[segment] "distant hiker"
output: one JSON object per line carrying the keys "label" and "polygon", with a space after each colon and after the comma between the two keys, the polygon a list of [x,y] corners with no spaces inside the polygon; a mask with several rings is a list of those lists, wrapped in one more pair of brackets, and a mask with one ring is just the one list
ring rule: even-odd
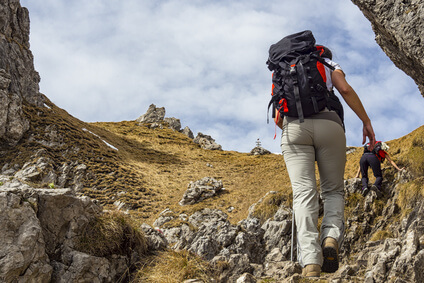
{"label": "distant hiker", "polygon": [[366,196],[369,191],[368,182],[369,182],[368,175],[368,170],[370,166],[376,179],[374,183],[370,188],[376,193],[378,198],[381,198],[383,194],[381,188],[383,178],[382,174],[381,165],[386,158],[396,169],[400,171],[405,168],[399,168],[391,158],[387,151],[390,147],[385,143],[380,141],[376,141],[373,149],[370,149],[369,144],[364,145],[364,151],[359,163],[360,163],[357,173],[355,177],[359,179],[359,172],[362,176],[362,184],[361,195]]}
{"label": "distant hiker", "polygon": [[[344,171],[346,159],[346,141],[343,123],[343,109],[333,91],[333,84],[348,105],[363,122],[363,144],[367,136],[372,145],[376,139],[371,122],[357,94],[345,79],[345,74],[339,65],[332,60],[332,52],[324,46],[316,45],[311,31],[304,31],[286,37],[270,47],[268,67],[273,72],[272,101],[275,115],[274,120],[282,130],[281,147],[293,190],[293,207],[297,232],[298,261],[303,268],[302,275],[309,277],[319,277],[321,272],[335,272],[338,268],[338,251],[343,240],[344,226]],[[321,240],[317,229],[319,211],[318,194],[315,176],[315,161],[317,161],[320,177],[320,189],[324,207],[324,214],[321,226]],[[294,103],[290,101],[292,97],[298,97]]]}

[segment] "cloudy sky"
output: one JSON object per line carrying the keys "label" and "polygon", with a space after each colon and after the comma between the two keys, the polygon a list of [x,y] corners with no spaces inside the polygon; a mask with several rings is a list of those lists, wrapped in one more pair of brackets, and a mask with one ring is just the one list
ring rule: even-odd
{"label": "cloudy sky", "polygon": [[[373,123],[377,139],[387,141],[403,136],[424,124],[423,112],[424,100],[414,82],[391,62],[376,43],[370,23],[351,1],[322,0],[318,1],[296,0],[265,1],[261,0],[210,1],[202,0],[89,0],[45,0],[41,1],[21,0],[21,5],[29,9],[31,24],[30,45],[35,58],[35,67],[41,77],[40,90],[58,106],[66,110],[72,115],[86,122],[135,120],[147,110],[150,104],[166,108],[166,117],[180,118],[183,127],[189,126],[195,135],[199,132],[210,135],[226,150],[249,152],[259,137],[263,147],[273,152],[280,152],[279,129],[274,141],[275,128],[271,120],[267,125],[267,109],[271,88],[271,74],[266,65],[269,46],[289,34],[308,29],[313,31],[318,43],[333,49],[333,59],[343,67],[349,82],[359,95]],[[345,104],[345,116],[347,145],[360,146],[362,139],[362,123]]]}

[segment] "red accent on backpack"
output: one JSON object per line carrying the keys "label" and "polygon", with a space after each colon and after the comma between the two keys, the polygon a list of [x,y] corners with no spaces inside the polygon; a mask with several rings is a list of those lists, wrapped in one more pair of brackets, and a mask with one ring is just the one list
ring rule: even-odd
{"label": "red accent on backpack", "polygon": [[324,83],[326,83],[326,77],[325,68],[323,64],[321,62],[317,61],[317,68],[320,74],[323,79]]}

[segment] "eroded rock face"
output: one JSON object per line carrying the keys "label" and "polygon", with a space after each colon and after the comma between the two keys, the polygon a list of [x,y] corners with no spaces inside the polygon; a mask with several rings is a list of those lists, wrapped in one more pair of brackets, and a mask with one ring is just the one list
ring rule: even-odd
{"label": "eroded rock face", "polygon": [[113,282],[127,270],[126,260],[121,258],[109,259],[92,256],[75,250],[75,242],[86,224],[101,212],[101,208],[86,197],[77,197],[72,189],[35,189],[15,179],[11,179],[7,176],[0,175],[0,230],[3,231],[0,240],[0,282],[79,282],[85,278],[101,278],[103,282]]}
{"label": "eroded rock face", "polygon": [[39,75],[34,69],[33,56],[29,48],[29,27],[30,23],[28,10],[20,5],[19,0],[6,0],[0,2],[0,146],[13,146],[21,139],[23,135],[29,128],[29,123],[24,116],[22,109],[24,101],[36,106],[43,106],[43,97],[39,90],[39,83],[40,79]]}
{"label": "eroded rock face", "polygon": [[2,232],[2,237],[0,237],[0,282],[13,282],[19,280],[22,282],[49,282],[53,269],[49,264],[50,262],[45,250],[45,244],[40,223],[32,206],[30,201],[23,202],[20,196],[10,192],[0,191],[0,229]]}
{"label": "eroded rock face", "polygon": [[408,75],[414,79],[424,97],[424,50],[423,46],[424,40],[424,7],[421,0],[352,0],[352,2],[358,6],[366,17],[371,23],[376,36],[376,41],[397,67],[401,69]]}

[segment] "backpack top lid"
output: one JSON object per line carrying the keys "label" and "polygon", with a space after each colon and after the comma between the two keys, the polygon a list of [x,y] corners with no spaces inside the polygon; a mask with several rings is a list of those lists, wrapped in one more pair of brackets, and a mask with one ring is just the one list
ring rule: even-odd
{"label": "backpack top lid", "polygon": [[371,152],[377,154],[378,154],[379,151],[382,150],[382,142],[380,141],[376,141],[374,145],[374,147],[372,151],[368,149],[370,148],[369,147],[370,143],[365,144],[364,147],[364,152]]}
{"label": "backpack top lid", "polygon": [[316,49],[320,51],[319,55],[324,58],[330,58],[328,59],[332,60],[332,53],[330,49],[325,46],[321,45],[316,45]]}
{"label": "backpack top lid", "polygon": [[269,57],[267,62],[269,70],[273,70],[280,60],[291,53],[297,52],[301,54],[305,53],[309,53],[316,50],[315,45],[316,41],[311,31],[309,29],[304,31],[300,32],[286,36],[278,42],[270,46],[269,53]]}

